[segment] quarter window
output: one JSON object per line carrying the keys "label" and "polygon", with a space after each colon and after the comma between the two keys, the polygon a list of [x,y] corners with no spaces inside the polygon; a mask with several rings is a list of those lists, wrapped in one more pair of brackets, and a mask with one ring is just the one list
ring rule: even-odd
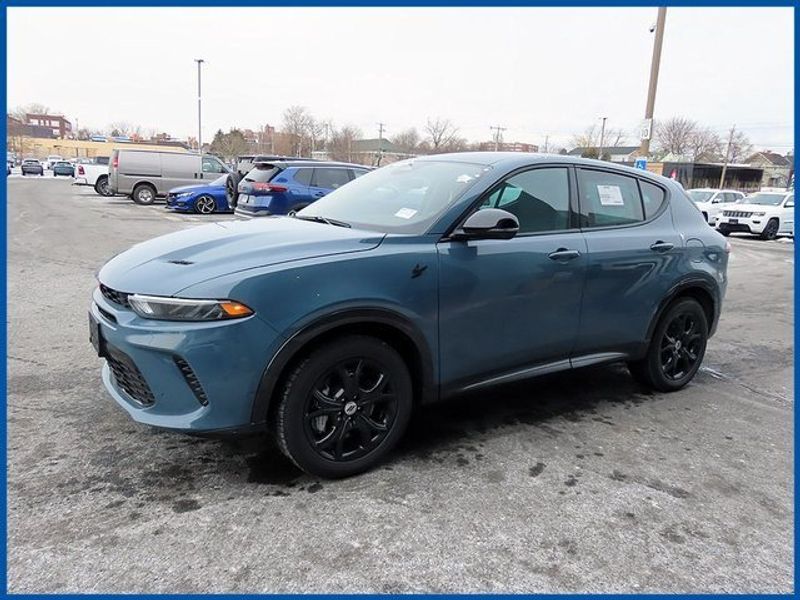
{"label": "quarter window", "polygon": [[347,169],[333,168],[314,168],[314,181],[313,186],[325,189],[336,189],[349,182],[350,177]]}
{"label": "quarter window", "polygon": [[642,203],[636,179],[629,177],[602,171],[579,169],[577,172],[584,227],[602,227],[637,223],[644,219]]}
{"label": "quarter window", "polygon": [[[655,185],[640,179],[645,218],[648,219],[655,215],[660,209],[665,199],[665,193],[663,189]],[[723,199],[723,203],[727,200]]]}
{"label": "quarter window", "polygon": [[528,233],[563,230],[570,227],[568,169],[559,167],[536,169],[517,174],[504,181],[500,188],[494,191],[480,208],[500,208],[513,214],[518,218],[521,233]]}

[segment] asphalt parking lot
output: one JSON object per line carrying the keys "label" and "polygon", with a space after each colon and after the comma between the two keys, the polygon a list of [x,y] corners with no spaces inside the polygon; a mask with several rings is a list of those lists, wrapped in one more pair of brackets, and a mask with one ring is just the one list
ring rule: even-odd
{"label": "asphalt parking lot", "polygon": [[100,363],[88,342],[86,314],[96,270],[106,259],[139,241],[212,219],[166,214],[162,205],[141,207],[124,198],[105,199],[66,180],[13,178],[8,181],[8,588],[11,593],[70,592],[791,592],[793,572],[793,244],[734,237],[728,296],[718,333],[710,342],[702,372],[689,387],[672,395],[650,394],[635,386],[624,367],[605,367],[552,376],[428,409],[417,415],[403,445],[381,469],[343,481],[321,481],[300,473],[264,440],[214,441],[151,430],[133,423],[105,392],[100,381]]}

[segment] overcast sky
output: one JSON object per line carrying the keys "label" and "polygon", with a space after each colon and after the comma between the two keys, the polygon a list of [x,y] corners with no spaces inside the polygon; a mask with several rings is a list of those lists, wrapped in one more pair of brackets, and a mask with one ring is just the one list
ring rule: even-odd
{"label": "overcast sky", "polygon": [[[489,125],[506,126],[505,140],[543,144],[546,134],[552,145],[569,145],[571,135],[608,116],[608,127],[629,129],[634,145],[644,111],[653,37],[648,28],[655,22],[656,8],[550,9],[414,8],[8,8],[8,107],[39,102],[90,128],[104,128],[113,121],[125,121],[185,138],[197,134],[196,67],[193,58],[203,57],[203,128],[205,141],[219,128],[279,125],[284,108],[296,104],[308,107],[315,116],[358,125],[367,137],[377,137],[377,122],[385,122],[388,137],[409,126],[423,127],[428,116],[450,118],[470,141],[489,140]],[[792,8],[672,8],[668,11],[655,118],[685,115],[724,133],[735,122],[757,147],[783,152],[793,148],[793,41]]]}

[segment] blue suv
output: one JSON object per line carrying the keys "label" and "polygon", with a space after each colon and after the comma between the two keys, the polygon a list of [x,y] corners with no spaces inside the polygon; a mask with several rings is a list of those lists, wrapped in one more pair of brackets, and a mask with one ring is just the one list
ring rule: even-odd
{"label": "blue suv", "polygon": [[290,217],[271,217],[201,226],[150,240],[112,258],[99,272],[90,312],[90,339],[105,362],[102,378],[110,394],[137,422],[187,432],[271,431],[285,454],[304,470],[323,477],[345,477],[372,467],[397,444],[415,406],[542,374],[616,361],[626,361],[634,378],[661,392],[681,389],[696,375],[723,303],[730,246],[711,228],[678,183],[647,172],[596,161],[560,156],[507,153],[467,153],[420,158],[391,164],[356,179]]}
{"label": "blue suv", "polygon": [[257,163],[253,169],[248,172],[238,184],[235,214],[242,216],[292,215],[332,191],[369,171],[369,167],[345,163],[291,160]]}

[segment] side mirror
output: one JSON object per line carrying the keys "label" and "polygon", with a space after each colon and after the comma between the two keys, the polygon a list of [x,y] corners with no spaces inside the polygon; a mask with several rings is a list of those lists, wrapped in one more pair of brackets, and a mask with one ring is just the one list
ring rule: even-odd
{"label": "side mirror", "polygon": [[494,208],[488,208],[477,211],[468,217],[461,227],[453,235],[453,239],[512,239],[519,231],[519,222],[515,215],[505,210]]}

